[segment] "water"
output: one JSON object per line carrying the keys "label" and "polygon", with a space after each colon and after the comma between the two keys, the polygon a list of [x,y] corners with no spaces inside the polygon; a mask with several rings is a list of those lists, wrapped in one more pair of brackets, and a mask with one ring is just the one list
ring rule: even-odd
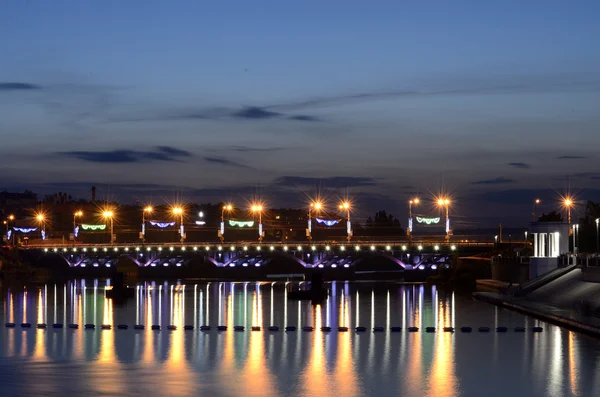
{"label": "water", "polygon": [[[237,283],[185,284],[152,283],[140,285],[136,297],[119,306],[104,297],[105,282],[88,280],[3,293],[0,323],[17,322],[16,329],[0,328],[0,396],[83,394],[87,395],[226,396],[315,396],[320,395],[361,396],[594,396],[600,388],[600,341],[462,296],[420,285],[332,283],[330,298],[321,306],[312,307],[310,303],[287,301],[284,283]],[[469,326],[545,327],[543,333],[432,333],[372,333],[372,326],[414,326],[420,327]],[[65,323],[65,330],[37,330],[35,323]],[[129,330],[99,330],[100,324],[128,324]],[[220,324],[229,325],[229,331],[218,333],[213,327]],[[364,334],[351,331],[357,324],[369,328]],[[298,332],[283,332],[285,325],[298,325]],[[282,327],[280,332],[268,332],[265,328],[272,324]],[[144,332],[131,329],[135,323],[148,325]],[[233,325],[246,325],[246,332],[233,332]],[[204,324],[213,325],[212,331],[202,332],[197,329]],[[33,329],[20,329],[19,322],[33,323]],[[300,326],[313,325],[315,332],[302,332]],[[97,330],[83,330],[85,323],[97,324]],[[332,333],[322,333],[319,328],[326,325],[333,327]],[[337,326],[348,326],[351,332],[337,333]],[[68,323],[80,324],[79,330],[66,329]],[[160,324],[164,330],[151,331],[149,325]],[[251,325],[261,325],[261,332],[250,332]],[[195,331],[182,330],[185,324],[195,325]],[[179,326],[175,332],[164,329],[171,324]]]}

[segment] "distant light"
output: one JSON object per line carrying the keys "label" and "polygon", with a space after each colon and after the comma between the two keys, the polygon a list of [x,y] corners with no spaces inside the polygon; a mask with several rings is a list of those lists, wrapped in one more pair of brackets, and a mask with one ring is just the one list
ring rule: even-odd
{"label": "distant light", "polygon": [[286,247],[285,245],[283,248],[284,251],[287,251],[288,249],[287,245]]}
{"label": "distant light", "polygon": [[329,251],[330,250],[330,246],[328,245],[325,247],[326,251]]}
{"label": "distant light", "polygon": [[456,246],[454,245],[452,245],[451,248],[452,251],[456,250]]}
{"label": "distant light", "polygon": [[420,252],[423,248],[423,247],[424,246],[420,245],[417,247]]}
{"label": "distant light", "polygon": [[174,250],[174,247],[170,247],[169,250],[172,251]]}
{"label": "distant light", "polygon": [[406,251],[407,249],[406,245],[403,245],[402,247],[402,251]]}
{"label": "distant light", "polygon": [[374,246],[372,246],[370,247],[371,251],[375,251],[376,247]]}
{"label": "distant light", "polygon": [[246,247],[245,245],[243,248],[244,251],[247,251],[248,249],[247,245]]}
{"label": "distant light", "polygon": [[316,251],[317,248],[314,244],[311,248],[312,251]]}
{"label": "distant light", "polygon": [[391,246],[387,245],[386,248],[387,251],[390,251],[391,250]]}
{"label": "distant light", "polygon": [[343,244],[340,248],[341,251],[345,251],[346,248]]}
{"label": "distant light", "polygon": [[203,218],[204,216],[203,210],[202,212],[201,210],[198,214],[200,218]]}
{"label": "distant light", "polygon": [[438,251],[440,247],[438,246],[440,245],[435,245],[434,248],[435,251]]}
{"label": "distant light", "polygon": [[436,266],[435,264],[431,266],[432,271],[433,270],[436,270],[437,268],[437,264]]}
{"label": "distant light", "polygon": [[356,245],[355,248],[356,251],[359,251],[360,250],[360,246],[358,245]]}
{"label": "distant light", "polygon": [[300,251],[302,251],[302,246],[297,246],[297,250]]}
{"label": "distant light", "polygon": [[275,247],[274,246],[270,246],[270,251],[274,251]]}

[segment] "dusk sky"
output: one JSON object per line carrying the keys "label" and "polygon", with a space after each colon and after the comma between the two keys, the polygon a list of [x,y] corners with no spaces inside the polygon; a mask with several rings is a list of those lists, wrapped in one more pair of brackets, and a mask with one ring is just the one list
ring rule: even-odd
{"label": "dusk sky", "polygon": [[[600,146],[600,2],[596,0],[412,1],[119,1],[3,0],[0,15],[0,190],[18,191],[27,188],[43,194],[61,190],[87,199],[92,183],[99,187],[99,197],[158,202],[178,196],[200,202],[230,200],[240,203],[257,193],[273,206],[301,206],[318,187],[334,203],[345,194],[355,201],[358,218],[384,207],[405,221],[408,199],[417,193],[426,199],[443,189],[453,195],[452,216],[465,226],[504,224],[518,226],[530,221],[532,200],[540,196],[544,202],[539,212],[555,209],[556,196],[569,190],[576,193],[581,213],[586,199],[600,200],[600,163],[597,153]],[[429,205],[418,210],[429,214]]]}

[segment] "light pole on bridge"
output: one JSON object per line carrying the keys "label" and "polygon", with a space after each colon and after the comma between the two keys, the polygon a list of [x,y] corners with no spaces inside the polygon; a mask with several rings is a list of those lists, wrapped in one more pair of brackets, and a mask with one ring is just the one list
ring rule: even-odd
{"label": "light pole on bridge", "polygon": [[224,217],[226,211],[231,212],[234,208],[232,204],[227,204],[222,207],[221,219],[219,233],[218,231],[218,236],[220,239],[221,243],[225,242],[224,241],[225,226]]}
{"label": "light pole on bridge", "polygon": [[152,206],[146,206],[142,211],[142,216],[141,235],[142,245],[146,244],[145,243],[145,235],[146,221],[145,217],[146,213],[150,214],[154,211]]}
{"label": "light pole on bridge", "polygon": [[535,222],[536,220],[535,210],[537,205],[538,205],[542,202],[541,201],[540,199],[535,199],[533,204],[532,211],[532,221]]}
{"label": "light pole on bridge", "polygon": [[76,219],[77,217],[81,217],[83,216],[83,212],[80,210],[73,213],[73,246],[75,246],[76,242],[76,227],[77,227],[76,223]]}
{"label": "light pole on bridge", "polygon": [[264,235],[263,227],[262,222],[262,216],[263,208],[262,204],[256,204],[252,205],[251,210],[254,213],[258,213],[259,217],[258,234],[259,232],[259,242],[262,242]]}
{"label": "light pole on bridge", "polygon": [[311,239],[312,241],[312,214],[313,210],[317,212],[317,213],[322,209],[323,205],[321,202],[317,201],[309,204],[308,218],[307,237],[310,243]]}
{"label": "light pole on bridge", "polygon": [[440,197],[437,202],[438,206],[444,209],[445,209],[445,213],[446,225],[445,227],[446,231],[446,239],[449,240],[450,238],[450,225],[449,212],[450,200],[446,197]]}
{"label": "light pole on bridge", "polygon": [[346,201],[344,201],[339,205],[339,209],[341,210],[345,210],[346,211],[347,219],[347,240],[349,243],[351,239],[353,234],[351,223],[350,214],[351,206],[350,202]]}
{"label": "light pole on bridge", "polygon": [[110,245],[114,244],[114,227],[113,220],[114,214],[112,210],[105,210],[102,215],[105,219],[109,220],[110,224]]}
{"label": "light pole on bridge", "polygon": [[420,202],[420,200],[417,196],[416,198],[409,200],[409,210],[408,229],[409,244],[412,244],[412,233],[413,225],[412,206],[414,205],[418,205]]}
{"label": "light pole on bridge", "polygon": [[177,216],[179,216],[179,225],[180,237],[180,241],[183,245],[185,238],[185,234],[183,222],[183,208],[181,207],[177,207],[173,208],[173,213]]}

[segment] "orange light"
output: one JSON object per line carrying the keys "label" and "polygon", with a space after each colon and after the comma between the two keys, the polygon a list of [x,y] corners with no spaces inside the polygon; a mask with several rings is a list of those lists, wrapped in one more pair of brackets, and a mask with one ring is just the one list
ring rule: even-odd
{"label": "orange light", "polygon": [[153,212],[153,208],[152,206],[148,206],[144,208],[144,212],[152,213]]}
{"label": "orange light", "polygon": [[177,215],[181,215],[183,213],[183,209],[180,207],[177,207],[173,208],[173,213]]}
{"label": "orange light", "polygon": [[540,199],[536,199],[535,202],[535,204],[540,204],[541,200]]}
{"label": "orange light", "polygon": [[341,203],[339,207],[340,209],[344,209],[348,210],[350,207],[350,203],[346,201],[346,202]]}
{"label": "orange light", "polygon": [[38,214],[36,217],[37,220],[41,222],[45,219],[44,215],[42,214]]}
{"label": "orange light", "polygon": [[82,211],[78,211],[74,213],[75,218],[76,217],[80,217],[83,216],[83,212]]}
{"label": "orange light", "polygon": [[107,210],[108,211],[104,211],[102,215],[104,216],[102,217],[108,218],[112,218],[114,214],[113,215],[113,211]]}
{"label": "orange light", "polygon": [[15,219],[15,216],[11,214],[11,215],[8,216],[8,220],[10,220],[11,221]]}

